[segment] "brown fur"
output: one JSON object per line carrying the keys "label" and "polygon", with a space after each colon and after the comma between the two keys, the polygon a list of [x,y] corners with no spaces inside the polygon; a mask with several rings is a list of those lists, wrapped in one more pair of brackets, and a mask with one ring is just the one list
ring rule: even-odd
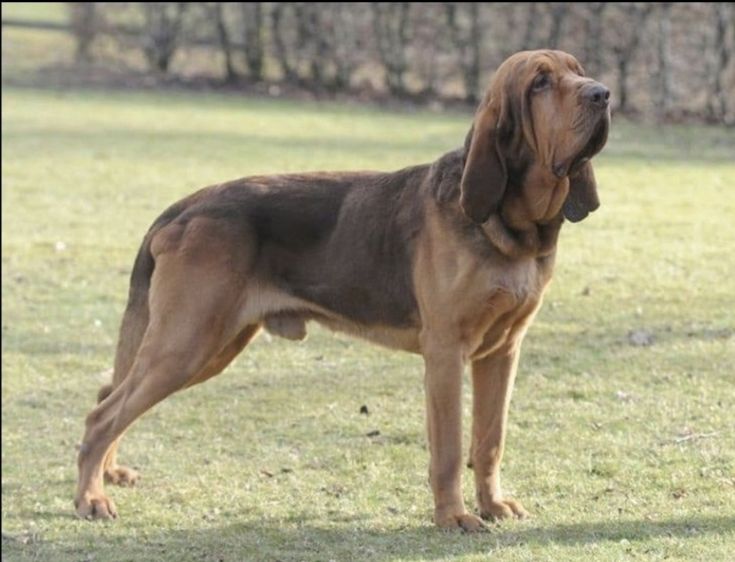
{"label": "brown fur", "polygon": [[[112,383],[99,392],[99,405],[90,413],[78,460],[79,480],[75,503],[80,517],[116,517],[114,503],[103,493],[103,480],[132,485],[138,474],[116,463],[117,444],[125,429],[149,408],[172,393],[219,374],[262,328],[289,339],[303,339],[310,319],[384,345],[422,354],[424,360],[431,485],[437,526],[473,530],[482,528],[482,519],[526,515],[521,504],[502,495],[499,476],[508,408],[522,340],[551,278],[558,232],[565,217],[578,221],[598,205],[590,159],[605,143],[609,121],[606,89],[586,77],[574,58],[557,50],[516,53],[497,70],[463,147],[431,163],[391,173],[320,173],[251,177],[204,189],[171,206],[152,226],[143,241],[131,277],[129,301],[121,327]],[[474,395],[471,463],[475,474],[479,517],[465,510],[461,489],[461,373],[465,364],[471,364]]]}

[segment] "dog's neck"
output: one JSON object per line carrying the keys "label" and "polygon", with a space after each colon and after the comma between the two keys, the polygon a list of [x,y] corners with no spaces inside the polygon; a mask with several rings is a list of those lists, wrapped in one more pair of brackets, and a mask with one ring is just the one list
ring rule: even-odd
{"label": "dog's neck", "polygon": [[504,223],[514,230],[524,230],[551,222],[560,214],[565,200],[569,192],[569,179],[565,176],[560,178],[556,176],[549,170],[539,164],[532,164],[518,182],[511,179],[500,207],[500,214]]}
{"label": "dog's neck", "polygon": [[[559,232],[563,219],[561,209],[569,189],[568,178],[558,178],[540,166],[533,164],[525,168],[524,173],[514,173],[511,177],[523,179],[510,182],[499,210],[479,226],[489,243],[500,253],[510,258],[532,257],[544,257],[554,253]],[[436,190],[433,194],[437,201],[454,205],[458,214],[468,221],[459,205],[460,186],[467,150],[459,149],[443,156],[429,169],[435,180],[428,183]]]}
{"label": "dog's neck", "polygon": [[549,255],[554,252],[563,218],[561,210],[569,190],[569,181],[567,177],[558,178],[550,171],[539,165],[534,164],[523,174],[521,182],[511,182],[497,214],[493,215],[481,226],[489,240],[500,252],[509,257],[541,257]]}
{"label": "dog's neck", "polygon": [[499,252],[509,258],[542,258],[554,254],[560,229],[563,219],[561,214],[545,224],[535,223],[528,228],[521,230],[510,228],[503,220],[500,214],[493,214],[480,227],[491,245],[495,247]]}

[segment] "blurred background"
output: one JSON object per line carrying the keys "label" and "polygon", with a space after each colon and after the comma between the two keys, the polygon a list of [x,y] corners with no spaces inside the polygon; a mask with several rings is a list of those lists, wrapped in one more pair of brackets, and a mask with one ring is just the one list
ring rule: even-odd
{"label": "blurred background", "polygon": [[576,55],[589,74],[611,86],[616,111],[655,121],[692,121],[735,124],[735,8],[733,3],[601,3],[357,3],[281,2],[91,3],[2,3],[2,82],[17,86],[136,88],[207,88],[278,97],[358,98],[363,101],[414,103],[440,109],[448,105],[474,105],[495,68],[511,53],[525,49],[558,48]]}

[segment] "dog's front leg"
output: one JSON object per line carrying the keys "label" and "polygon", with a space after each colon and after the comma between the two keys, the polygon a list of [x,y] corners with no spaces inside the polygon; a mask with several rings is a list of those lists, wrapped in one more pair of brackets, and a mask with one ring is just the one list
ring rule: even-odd
{"label": "dog's front leg", "polygon": [[482,520],[466,511],[462,495],[461,476],[462,435],[461,424],[461,392],[463,364],[460,345],[423,334],[422,339],[422,351],[425,362],[425,386],[427,413],[427,427],[431,458],[429,476],[435,503],[434,521],[440,527],[476,531],[484,527]]}
{"label": "dog's front leg", "polygon": [[519,502],[503,497],[500,482],[500,466],[503,454],[507,417],[515,376],[519,354],[519,348],[514,346],[511,350],[505,349],[472,363],[473,397],[473,427],[472,464],[475,474],[478,506],[482,517],[486,519],[500,519],[508,517],[517,517],[522,518],[528,515]]}

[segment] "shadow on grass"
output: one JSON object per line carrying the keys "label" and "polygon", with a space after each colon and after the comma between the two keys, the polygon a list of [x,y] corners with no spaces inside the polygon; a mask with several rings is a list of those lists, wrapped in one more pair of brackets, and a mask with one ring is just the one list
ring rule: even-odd
{"label": "shadow on grass", "polygon": [[113,529],[105,524],[91,523],[81,532],[74,535],[74,545],[67,540],[54,544],[40,542],[28,543],[25,537],[3,536],[3,547],[27,555],[55,554],[59,559],[76,559],[90,554],[97,560],[328,560],[391,560],[397,557],[408,560],[428,559],[433,560],[457,555],[486,554],[516,547],[557,545],[580,546],[625,540],[633,544],[663,537],[692,538],[722,533],[735,526],[735,516],[693,516],[661,521],[633,520],[607,521],[547,526],[512,523],[492,528],[490,532],[469,536],[436,530],[432,526],[374,531],[359,519],[332,520],[333,527],[302,520],[261,520],[204,529],[181,529],[162,532],[139,529]]}

